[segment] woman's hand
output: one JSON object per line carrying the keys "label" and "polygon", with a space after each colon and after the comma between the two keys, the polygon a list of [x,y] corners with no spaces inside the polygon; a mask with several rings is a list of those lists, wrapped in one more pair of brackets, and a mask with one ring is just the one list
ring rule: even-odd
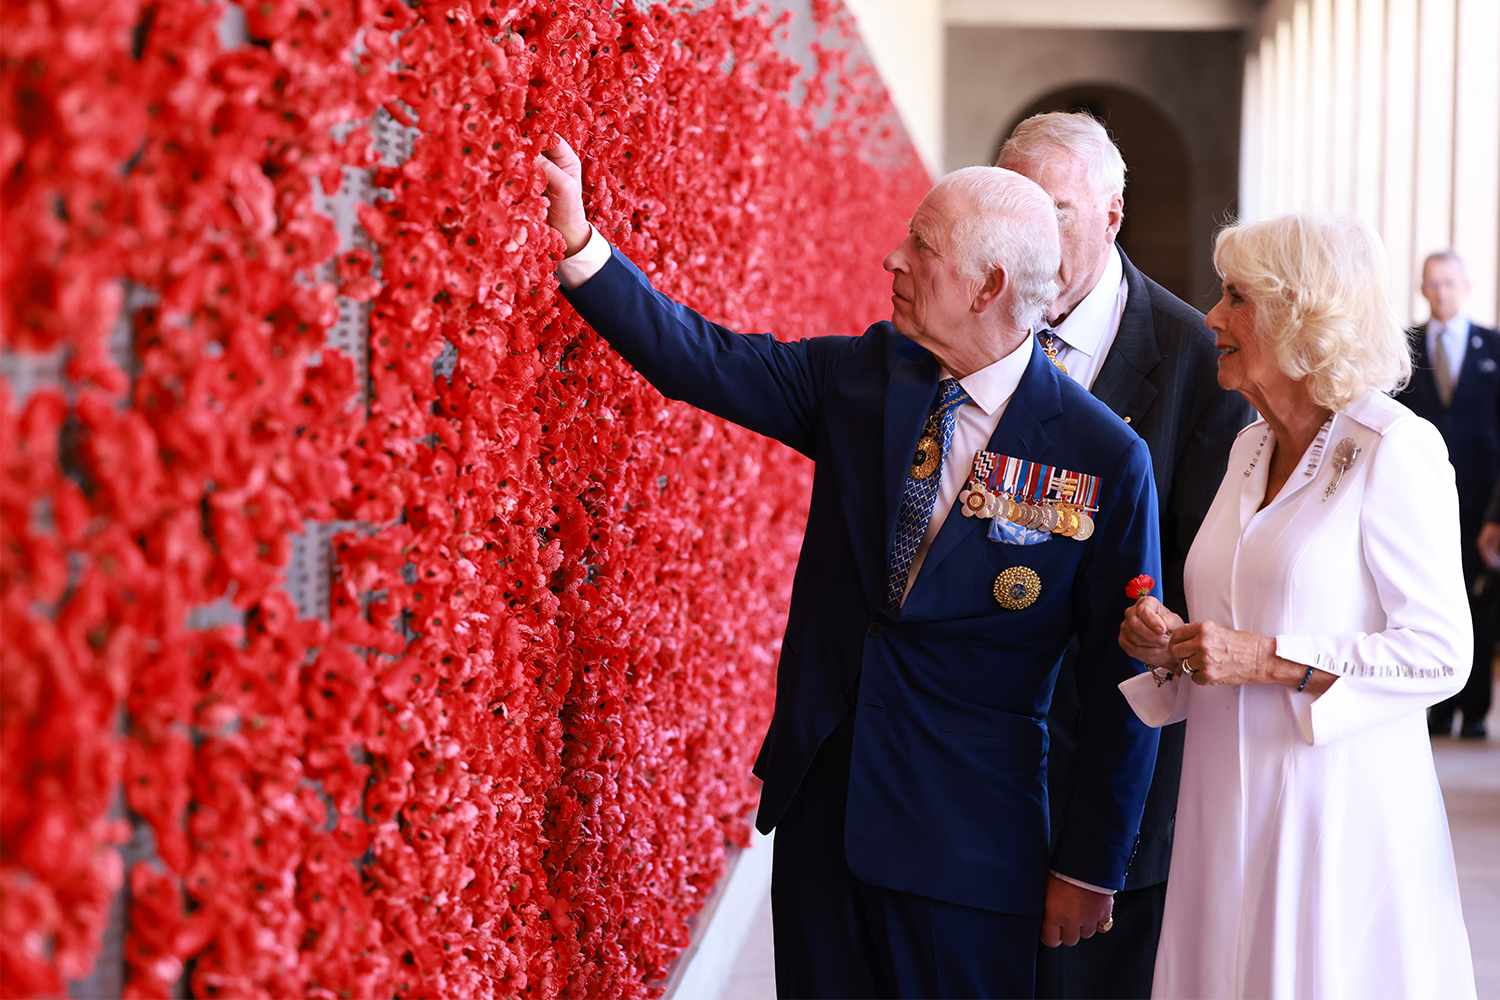
{"label": "woman's hand", "polygon": [[1177,669],[1177,660],[1173,658],[1169,648],[1172,631],[1184,627],[1183,619],[1168,609],[1153,597],[1146,596],[1127,608],[1119,633],[1119,644],[1128,655],[1143,662],[1149,667]]}
{"label": "woman's hand", "polygon": [[1280,672],[1272,670],[1276,665],[1275,638],[1234,629],[1212,622],[1187,624],[1173,630],[1170,637],[1169,654],[1174,664],[1187,664],[1183,668],[1196,684],[1234,686],[1252,683],[1282,683]]}

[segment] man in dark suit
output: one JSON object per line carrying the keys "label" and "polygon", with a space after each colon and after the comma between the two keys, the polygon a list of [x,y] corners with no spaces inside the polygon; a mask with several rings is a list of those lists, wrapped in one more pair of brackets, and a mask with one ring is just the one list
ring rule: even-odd
{"label": "man in dark suit", "polygon": [[1462,715],[1461,738],[1484,739],[1492,694],[1492,662],[1496,635],[1494,587],[1500,584],[1483,559],[1478,544],[1485,513],[1500,476],[1500,333],[1470,321],[1462,309],[1470,288],[1462,259],[1449,249],[1429,255],[1424,262],[1421,290],[1431,309],[1429,323],[1409,330],[1415,368],[1410,382],[1397,398],[1418,414],[1435,424],[1444,438],[1456,473],[1465,577],[1469,584],[1475,636],[1473,669],[1463,691],[1429,710],[1429,731],[1436,736],[1451,736],[1456,711]]}
{"label": "man in dark suit", "polygon": [[[775,713],[754,769],[764,782],[757,826],[776,830],[772,892],[778,991],[785,996],[1030,996],[1038,937],[1057,945],[1111,930],[1109,891],[1122,886],[1154,760],[1156,737],[1136,720],[1115,685],[1140,670],[1117,645],[1127,581],[1159,568],[1158,528],[1148,449],[1118,417],[1053,368],[1029,331],[1053,297],[1059,253],[1054,209],[1044,192],[1018,174],[978,166],[944,177],[917,208],[906,238],[884,261],[893,283],[893,317],[856,337],[824,337],[792,343],[730,332],[661,294],[585,221],[579,160],[559,138],[546,154],[550,222],[568,245],[558,276],[574,309],[659,390],[781,441],[816,461],[813,494],[778,673]],[[1049,844],[1045,774],[1048,737],[1045,719],[1060,656],[1071,641],[1084,650],[1077,686],[1084,726],[1065,836]]]}
{"label": "man in dark suit", "polygon": [[[1186,555],[1217,490],[1236,434],[1254,417],[1241,396],[1218,387],[1215,341],[1199,313],[1136,269],[1115,242],[1123,218],[1125,164],[1103,126],[1088,114],[1046,113],[1020,123],[1004,145],[996,162],[1036,181],[1053,198],[1058,210],[1062,247],[1059,294],[1040,339],[1051,348],[1055,362],[1131,425],[1151,450],[1159,505],[1166,604],[1185,616],[1182,575]],[[1065,951],[1043,949],[1038,966],[1038,994],[1058,998],[1148,997],[1163,914],[1183,746],[1183,725],[1163,729],[1153,782],[1124,890],[1115,897],[1115,931]],[[1066,835],[1066,810],[1075,789],[1075,749],[1086,735],[1075,692],[1076,655],[1064,659],[1048,723],[1054,739],[1048,779],[1055,837]]]}

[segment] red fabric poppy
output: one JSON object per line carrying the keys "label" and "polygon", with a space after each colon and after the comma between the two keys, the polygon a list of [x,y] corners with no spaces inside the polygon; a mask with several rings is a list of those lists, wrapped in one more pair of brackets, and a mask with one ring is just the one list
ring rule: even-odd
{"label": "red fabric poppy", "polygon": [[[796,338],[858,330],[886,313],[887,284],[877,265],[929,183],[873,70],[847,55],[854,24],[834,0],[811,3],[820,37],[809,72],[778,50],[780,26],[732,1],[644,7],[563,0],[242,4],[243,38],[221,4],[108,0],[0,7],[0,241],[27,252],[0,255],[0,348],[65,382],[24,398],[0,378],[0,610],[7,622],[0,709],[0,979],[20,992],[55,995],[94,965],[113,896],[130,880],[127,993],[136,998],[189,989],[200,996],[657,996],[754,805],[749,763],[770,715],[774,670],[809,481],[807,465],[778,446],[657,395],[577,319],[555,291],[560,241],[547,227],[536,153],[556,130],[584,155],[591,220],[666,291],[734,327]],[[293,545],[326,561],[331,577],[326,616],[303,617],[286,592]],[[123,872],[119,789],[148,859]]]}

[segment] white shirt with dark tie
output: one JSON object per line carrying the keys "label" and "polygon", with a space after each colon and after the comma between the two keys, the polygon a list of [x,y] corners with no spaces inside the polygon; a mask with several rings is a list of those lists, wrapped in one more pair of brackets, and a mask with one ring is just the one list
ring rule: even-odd
{"label": "white shirt with dark tie", "polygon": [[1440,396],[1445,406],[1450,402],[1461,371],[1468,344],[1470,322],[1466,316],[1459,315],[1444,323],[1434,318],[1429,320],[1426,329],[1426,342],[1427,354],[1432,364]]}
{"label": "white shirt with dark tie", "polygon": [[1051,329],[1061,342],[1056,360],[1066,368],[1068,375],[1085,388],[1091,390],[1117,335],[1128,297],[1128,289],[1118,248],[1112,247],[1107,257],[1105,268],[1096,284],[1062,322]]}

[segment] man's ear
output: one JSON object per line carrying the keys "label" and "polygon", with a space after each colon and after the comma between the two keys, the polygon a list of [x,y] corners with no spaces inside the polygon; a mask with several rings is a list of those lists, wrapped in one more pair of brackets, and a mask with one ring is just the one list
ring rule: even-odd
{"label": "man's ear", "polygon": [[1008,276],[1002,267],[997,266],[991,270],[977,290],[971,303],[971,311],[977,313],[984,313],[994,305],[1004,296],[1009,284]]}
{"label": "man's ear", "polygon": [[1107,206],[1108,232],[1108,237],[1111,242],[1115,240],[1123,223],[1123,195],[1118,193],[1111,196]]}

